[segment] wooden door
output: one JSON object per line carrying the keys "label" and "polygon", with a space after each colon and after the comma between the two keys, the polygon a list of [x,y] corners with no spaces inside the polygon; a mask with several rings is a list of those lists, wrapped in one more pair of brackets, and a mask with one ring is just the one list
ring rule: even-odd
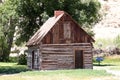
{"label": "wooden door", "polygon": [[83,68],[83,51],[81,50],[76,50],[75,53],[75,68]]}
{"label": "wooden door", "polygon": [[32,69],[34,69],[34,55],[35,55],[34,51],[32,51]]}

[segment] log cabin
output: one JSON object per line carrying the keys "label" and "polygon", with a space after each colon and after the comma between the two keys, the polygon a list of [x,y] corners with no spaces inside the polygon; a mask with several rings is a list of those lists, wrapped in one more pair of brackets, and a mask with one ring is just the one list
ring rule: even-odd
{"label": "log cabin", "polygon": [[27,45],[28,49],[27,62],[27,64],[30,69],[41,70],[50,70],[67,69],[79,69],[77,68],[86,69],[91,69],[93,68],[92,59],[92,50],[93,46],[92,44],[94,41],[94,39],[83,30],[79,24],[67,13],[63,11],[54,11],[54,16],[49,18],[41,27],[29,40],[26,45]]}

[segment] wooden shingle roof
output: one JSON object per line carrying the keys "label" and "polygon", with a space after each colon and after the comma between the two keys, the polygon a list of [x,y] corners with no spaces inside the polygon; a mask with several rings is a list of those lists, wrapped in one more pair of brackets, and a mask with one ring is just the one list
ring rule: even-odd
{"label": "wooden shingle roof", "polygon": [[50,17],[41,27],[29,40],[26,45],[28,46],[31,45],[36,45],[40,43],[40,42],[43,38],[55,24],[63,15],[65,13],[62,14],[57,17],[53,16],[55,17]]}
{"label": "wooden shingle roof", "polygon": [[[79,24],[77,24],[77,22],[73,19],[72,18],[69,14],[63,11],[58,11],[59,12],[61,13],[56,13],[57,11],[55,11],[55,15],[54,17],[50,17],[41,27],[29,40],[26,45],[27,46],[32,46],[40,44],[41,41],[45,36],[52,28],[64,15],[68,15],[71,19],[73,22],[79,26]],[[94,40],[91,36],[86,33],[81,27],[78,27],[82,30],[84,31],[82,32],[85,32],[86,34],[86,35],[90,36],[89,37],[92,41],[93,43],[94,41]]]}

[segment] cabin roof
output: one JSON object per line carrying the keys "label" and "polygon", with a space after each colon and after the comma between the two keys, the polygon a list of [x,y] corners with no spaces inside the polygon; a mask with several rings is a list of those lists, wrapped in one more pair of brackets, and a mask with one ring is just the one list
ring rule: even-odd
{"label": "cabin roof", "polygon": [[34,45],[38,44],[49,31],[55,24],[63,15],[62,13],[61,16],[60,14],[57,18],[55,17],[50,17],[41,27],[29,40],[27,43],[27,45]]}
{"label": "cabin roof", "polygon": [[[61,10],[62,13],[61,14],[57,14],[57,16],[51,17],[44,23],[41,27],[29,40],[26,45],[27,46],[31,46],[40,44],[41,41],[45,36],[51,29],[60,19],[61,18],[62,18],[64,14],[66,14],[70,16],[68,17],[72,17],[70,15],[66,13],[62,11]],[[94,39],[89,35],[81,28],[90,38],[90,40],[91,38],[94,43]],[[74,23],[75,21],[75,25],[76,24],[79,26],[76,21],[71,18]]]}

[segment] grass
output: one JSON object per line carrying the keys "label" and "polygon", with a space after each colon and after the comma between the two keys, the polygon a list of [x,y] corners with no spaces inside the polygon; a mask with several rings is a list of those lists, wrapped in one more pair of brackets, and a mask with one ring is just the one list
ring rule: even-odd
{"label": "grass", "polygon": [[110,67],[111,70],[120,70],[120,55],[112,55],[114,56],[109,56],[104,59],[106,59],[104,63],[108,63],[115,66]]}
{"label": "grass", "polygon": [[[5,76],[0,76],[0,80],[27,80],[25,79],[20,76],[12,76],[9,75]],[[33,80],[34,80],[34,79],[33,78]]]}
{"label": "grass", "polygon": [[[42,71],[44,70],[40,71],[28,71],[27,67],[24,65],[18,65],[15,63],[0,63],[0,80],[35,80],[33,79],[40,80],[118,80],[118,77],[116,77],[108,73],[104,70],[98,70],[84,69],[80,69],[64,70],[48,70]],[[120,70],[120,56],[116,55],[112,56],[109,56],[104,58],[104,60],[99,67],[108,67],[113,70]],[[97,66],[97,63],[93,63],[96,64]],[[19,74],[14,74],[17,73]]]}
{"label": "grass", "polygon": [[[120,70],[120,55],[114,55],[110,56],[104,57],[104,60],[102,61],[100,66],[98,67],[102,66],[100,67],[107,67],[112,70]],[[98,66],[98,63],[94,61],[94,66]]]}
{"label": "grass", "polygon": [[18,64],[16,63],[12,63],[8,62],[4,63],[6,62],[0,62],[0,66],[13,66]]}
{"label": "grass", "polygon": [[114,70],[118,70],[116,71],[120,70],[120,66],[114,66],[109,69]]}
{"label": "grass", "polygon": [[17,63],[6,63],[0,62],[0,74],[12,74],[19,73],[25,71],[23,72],[30,70],[24,65],[17,65]]}
{"label": "grass", "polygon": [[80,77],[81,75],[81,77],[88,76],[106,76],[110,75],[108,74],[103,70],[99,71],[101,70],[97,70],[85,69],[76,69],[74,70],[61,70],[47,71],[30,71],[21,73],[21,75],[27,75],[31,76],[40,75],[47,76],[60,75],[72,76],[76,77]]}
{"label": "grass", "polygon": [[105,57],[105,59],[104,63],[108,63],[116,65],[120,65],[120,55],[112,55],[114,56],[109,56]]}
{"label": "grass", "polygon": [[99,71],[101,70],[96,70],[82,69],[77,69],[75,70],[61,70],[47,71],[27,71],[29,72],[20,73],[21,76],[23,76],[23,75],[31,79],[37,78],[35,79],[40,80],[41,79],[46,80],[87,80],[99,77],[100,79],[100,77],[103,78],[101,77],[111,76],[111,75],[107,73],[103,70]]}
{"label": "grass", "polygon": [[[117,80],[110,74],[106,73],[106,71],[104,70],[97,70],[85,69],[81,69],[65,70],[54,70],[38,71],[28,71],[27,67],[22,65],[18,65],[15,63],[0,63],[0,80],[35,80],[33,79],[40,80],[89,80],[100,78],[100,79],[107,78],[105,79],[111,78],[109,79]],[[16,73],[18,74],[15,74]]]}

